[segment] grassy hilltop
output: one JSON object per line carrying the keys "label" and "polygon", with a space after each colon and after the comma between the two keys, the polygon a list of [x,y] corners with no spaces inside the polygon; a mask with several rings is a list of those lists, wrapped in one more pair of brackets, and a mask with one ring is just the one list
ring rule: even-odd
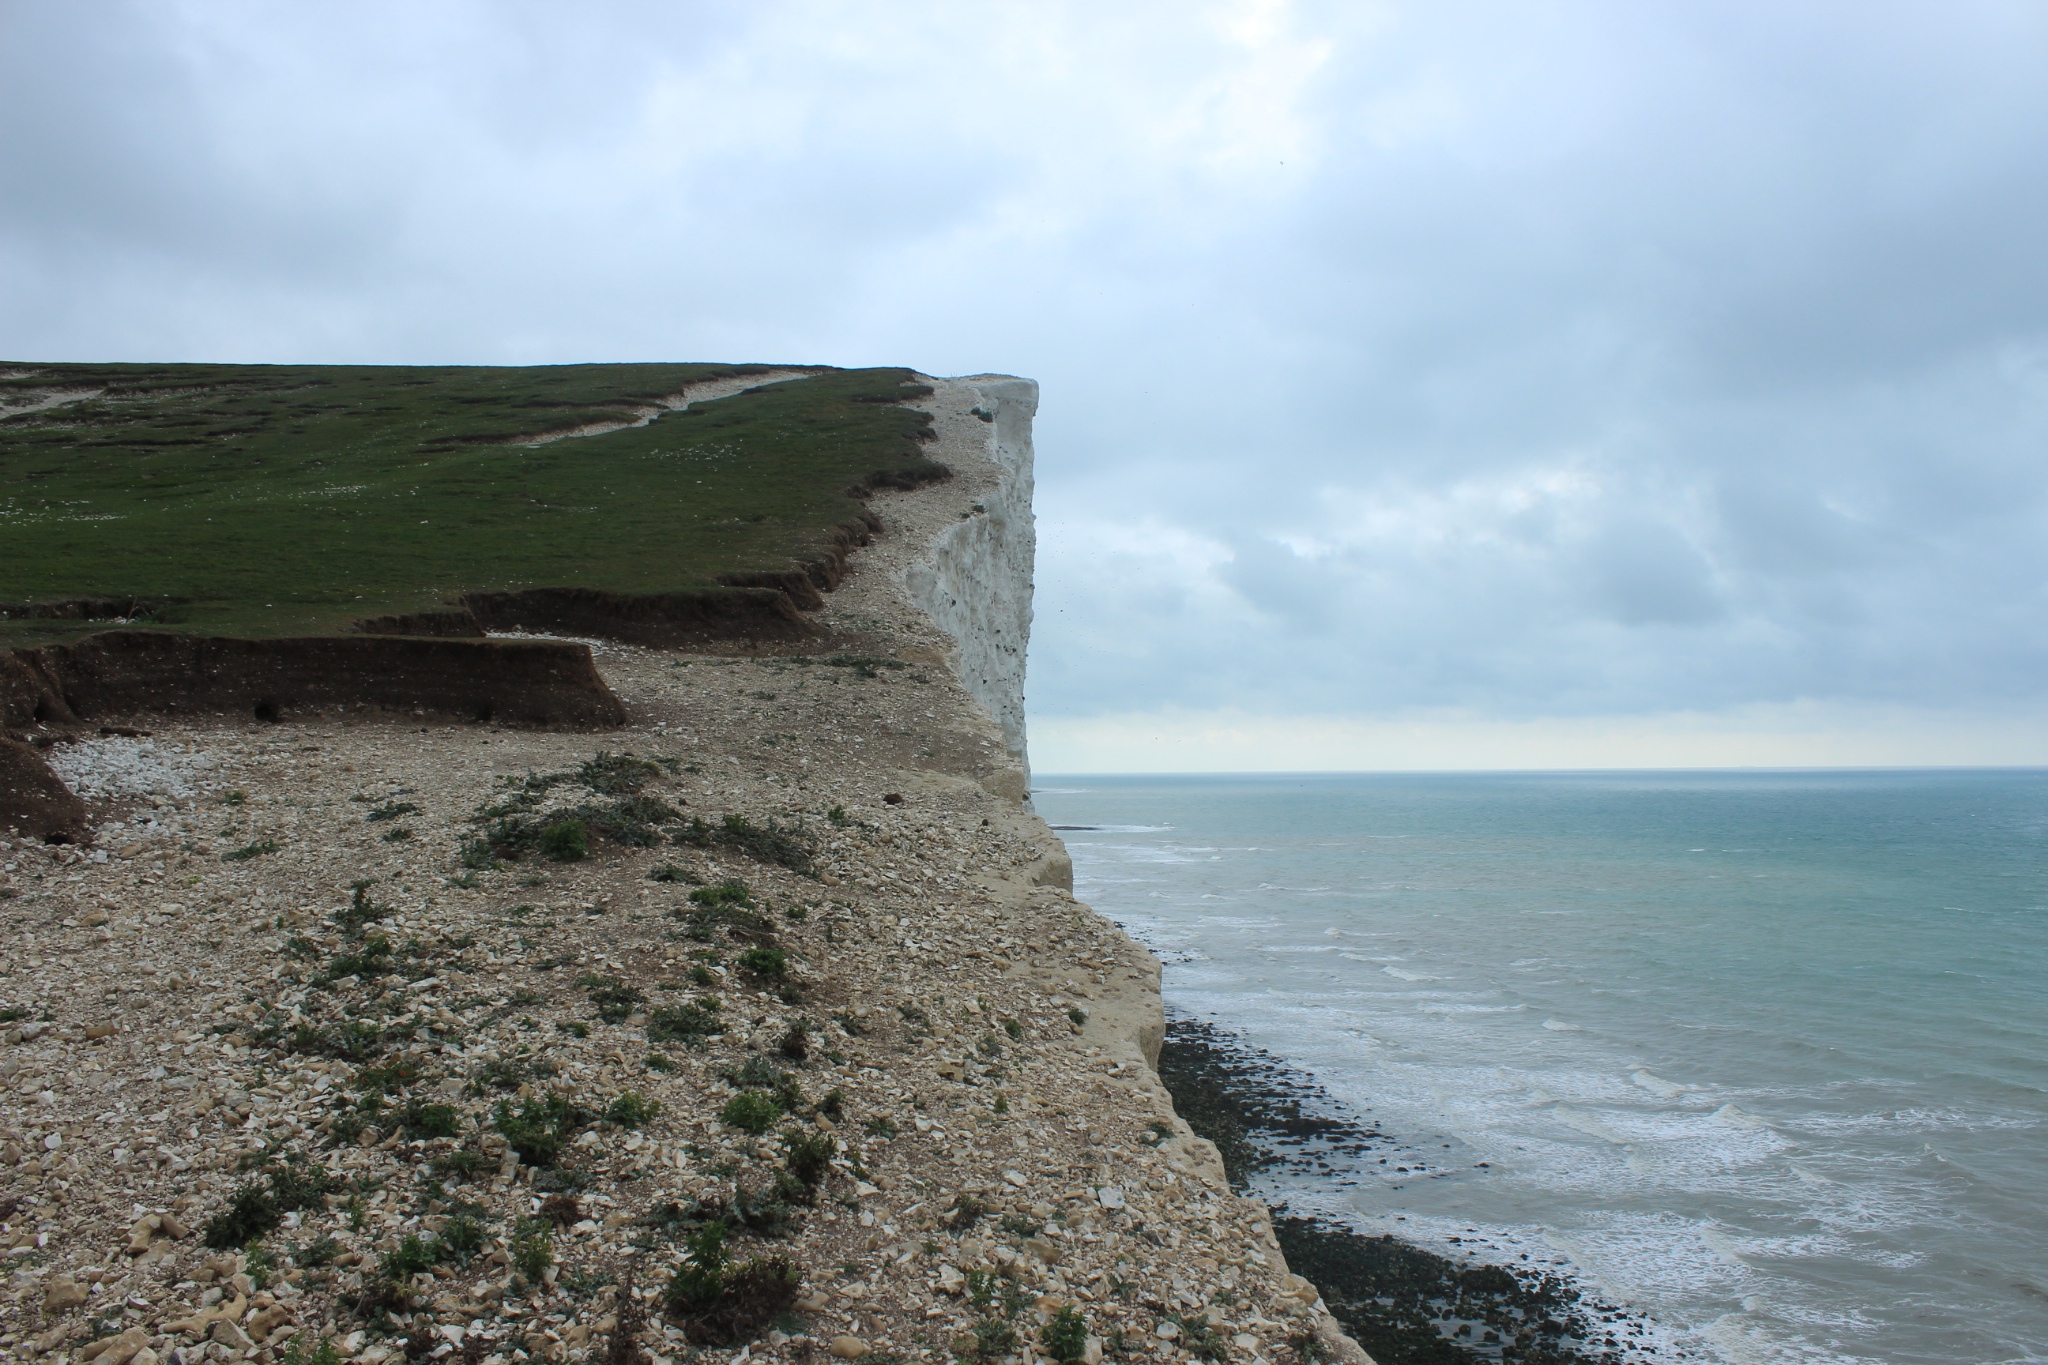
{"label": "grassy hilltop", "polygon": [[[83,599],[170,599],[150,623],[189,633],[270,636],[342,632],[358,618],[437,609],[460,592],[567,586],[646,594],[710,586],[718,574],[784,569],[809,559],[859,508],[853,486],[864,480],[930,477],[937,472],[921,451],[926,415],[898,402],[925,394],[906,369],[826,371],[659,415],[647,425],[531,445],[533,438],[636,417],[693,382],[766,373],[766,366],[639,364],[530,367],[439,367],[11,364],[0,367],[0,608]],[[0,647],[53,642],[105,628],[105,622],[24,617],[0,616]],[[29,405],[83,393],[92,395],[30,411]]]}

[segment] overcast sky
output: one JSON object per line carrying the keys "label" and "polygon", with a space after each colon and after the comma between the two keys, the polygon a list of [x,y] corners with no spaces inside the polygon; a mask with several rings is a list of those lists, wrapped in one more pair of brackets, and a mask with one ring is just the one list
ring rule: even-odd
{"label": "overcast sky", "polygon": [[1817,762],[2048,762],[2048,10],[2037,3],[1101,3],[459,3],[0,0],[0,358],[527,363],[593,360],[787,360],[1037,377],[1041,569],[1030,705],[1039,768],[1388,767]]}

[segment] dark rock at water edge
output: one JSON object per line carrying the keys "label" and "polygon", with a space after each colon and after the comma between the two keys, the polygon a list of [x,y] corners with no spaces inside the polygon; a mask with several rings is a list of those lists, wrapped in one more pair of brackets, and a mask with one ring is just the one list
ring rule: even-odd
{"label": "dark rock at water edge", "polygon": [[[1292,1216],[1283,1200],[1275,1210],[1274,1228],[1291,1269],[1316,1285],[1332,1315],[1381,1365],[1468,1365],[1475,1361],[1516,1362],[1520,1365],[1618,1365],[1629,1359],[1624,1338],[1636,1331],[1625,1311],[1588,1301],[1566,1278],[1530,1268],[1459,1262],[1388,1235],[1367,1235],[1323,1218]],[[1205,1022],[1182,1016],[1169,1019],[1158,1068],[1179,1113],[1196,1133],[1216,1144],[1233,1187],[1257,1195],[1262,1175],[1326,1176],[1331,1157],[1360,1158],[1388,1137],[1355,1117],[1286,1063]]]}
{"label": "dark rock at water edge", "polygon": [[1319,1089],[1278,1060],[1205,1023],[1184,1017],[1170,1018],[1159,1062],[1160,1074],[1174,1097],[1176,1110],[1199,1134],[1216,1144],[1233,1187],[1246,1190],[1255,1174],[1283,1164],[1314,1167],[1331,1156],[1360,1157],[1383,1136],[1377,1130],[1346,1115]]}

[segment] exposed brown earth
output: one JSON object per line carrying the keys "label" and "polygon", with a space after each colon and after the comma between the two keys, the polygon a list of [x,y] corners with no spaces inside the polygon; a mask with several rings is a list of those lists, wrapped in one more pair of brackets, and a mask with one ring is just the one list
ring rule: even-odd
{"label": "exposed brown earth", "polygon": [[91,815],[87,807],[50,769],[40,753],[29,745],[0,737],[0,828],[15,831],[26,837],[58,843],[76,843],[88,836]]}
{"label": "exposed brown earth", "polygon": [[617,725],[625,714],[580,645],[536,640],[474,641],[409,637],[211,638],[150,631],[109,631],[71,643],[0,653],[0,723],[14,729],[39,724],[56,726],[141,712],[263,718],[371,708],[533,725],[587,728]]}

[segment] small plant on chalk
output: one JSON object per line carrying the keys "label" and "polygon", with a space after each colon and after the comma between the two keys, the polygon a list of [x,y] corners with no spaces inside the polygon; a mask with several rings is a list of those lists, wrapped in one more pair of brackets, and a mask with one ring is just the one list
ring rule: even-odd
{"label": "small plant on chalk", "polygon": [[494,1125],[527,1165],[541,1167],[552,1165],[571,1133],[587,1119],[587,1115],[558,1093],[524,1099],[516,1108],[508,1101],[500,1101],[494,1109]]}
{"label": "small plant on chalk", "polygon": [[603,975],[586,975],[578,978],[577,984],[585,989],[602,1022],[615,1025],[623,1023],[645,1000],[644,993],[615,976]]}
{"label": "small plant on chalk", "polygon": [[688,1238],[688,1256],[672,1278],[664,1297],[669,1313],[681,1321],[686,1338],[698,1345],[732,1346],[753,1340],[793,1304],[801,1280],[795,1266],[785,1257],[759,1258],[734,1266],[723,1244],[728,1230],[723,1220],[714,1219]]}
{"label": "small plant on chalk", "polygon": [[540,1281],[546,1270],[554,1261],[551,1223],[545,1218],[523,1218],[518,1221],[511,1249],[512,1263],[520,1275],[530,1282]]}
{"label": "small plant on chalk", "polygon": [[1070,1305],[1059,1309],[1041,1330],[1040,1335],[1047,1354],[1061,1365],[1073,1365],[1083,1359],[1089,1334],[1087,1318]]}
{"label": "small plant on chalk", "polygon": [[321,1338],[316,1344],[309,1347],[303,1345],[304,1337],[289,1342],[278,1358],[280,1365],[342,1365],[344,1358],[332,1338]]}
{"label": "small plant on chalk", "polygon": [[719,909],[731,906],[753,909],[754,903],[750,891],[744,882],[734,879],[728,879],[720,883],[698,887],[689,893],[688,899],[692,904],[708,909]]}
{"label": "small plant on chalk", "polygon": [[1166,1320],[1174,1322],[1180,1329],[1178,1344],[1196,1359],[1209,1362],[1225,1360],[1229,1353],[1226,1340],[1210,1322],[1205,1313],[1189,1312],[1168,1315]]}
{"label": "small plant on chalk", "polygon": [[647,1038],[650,1043],[685,1042],[723,1033],[725,1028],[719,1013],[719,1001],[714,997],[706,996],[683,1006],[657,1008],[649,1014],[646,1026]]}
{"label": "small plant on chalk", "polygon": [[777,1048],[779,1055],[793,1062],[801,1063],[808,1059],[810,1053],[809,1036],[813,1027],[808,1020],[798,1019],[792,1022],[778,1041]]}
{"label": "small plant on chalk", "polygon": [[727,1101],[721,1112],[721,1118],[727,1125],[755,1135],[765,1133],[782,1117],[784,1110],[774,1096],[764,1091],[744,1091]]}
{"label": "small plant on chalk", "polygon": [[744,970],[760,978],[778,980],[785,978],[788,974],[788,954],[785,949],[762,945],[755,945],[742,950],[737,957],[737,964]]}
{"label": "small plant on chalk", "polygon": [[659,1115],[663,1107],[657,1102],[648,1101],[635,1091],[627,1091],[616,1098],[607,1110],[605,1116],[607,1120],[627,1129],[637,1129]]}
{"label": "small plant on chalk", "polygon": [[461,1115],[455,1107],[445,1104],[425,1104],[414,1102],[406,1106],[401,1115],[400,1122],[409,1138],[426,1139],[457,1136],[461,1129]]}
{"label": "small plant on chalk", "polygon": [[829,1135],[821,1133],[805,1133],[797,1129],[789,1129],[783,1135],[789,1172],[808,1190],[814,1190],[824,1179],[829,1172],[831,1160],[837,1153],[836,1143]]}
{"label": "small plant on chalk", "polygon": [[561,862],[579,861],[587,857],[589,852],[589,827],[580,819],[568,819],[549,824],[538,835],[537,846],[542,855],[552,861]]}

